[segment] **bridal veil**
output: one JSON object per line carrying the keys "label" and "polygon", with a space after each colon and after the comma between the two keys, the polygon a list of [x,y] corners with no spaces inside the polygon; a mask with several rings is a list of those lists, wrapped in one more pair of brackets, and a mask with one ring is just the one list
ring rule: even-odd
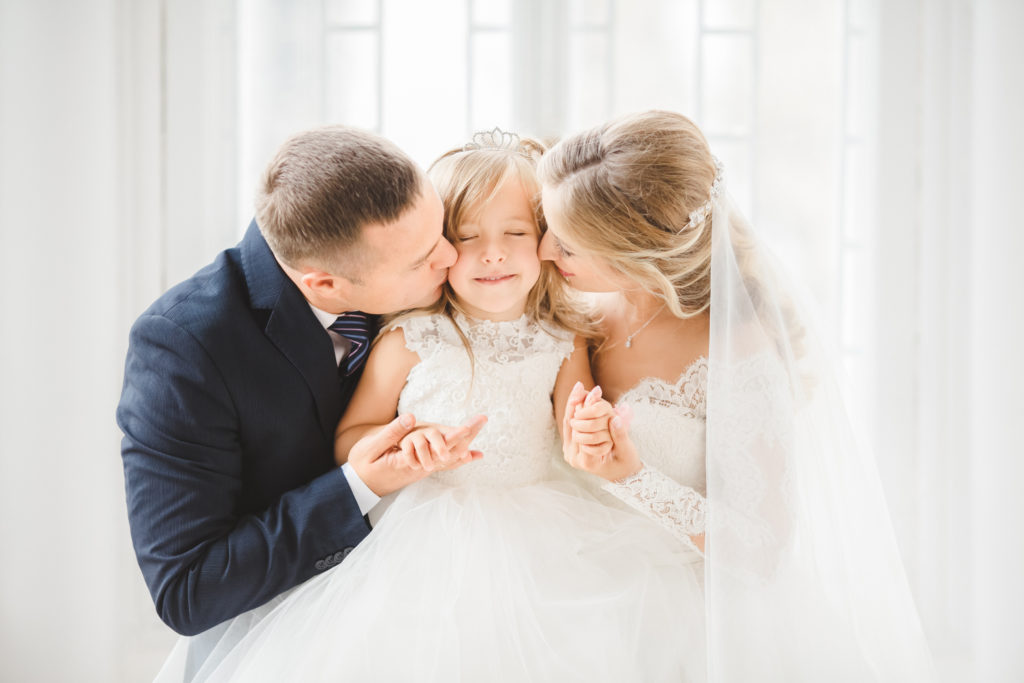
{"label": "bridal veil", "polygon": [[875,463],[853,434],[828,356],[824,354],[794,292],[724,190],[712,198],[711,326],[707,404],[707,491],[706,605],[708,636],[708,678],[715,683],[831,681],[921,681],[934,679],[930,656],[905,577]]}

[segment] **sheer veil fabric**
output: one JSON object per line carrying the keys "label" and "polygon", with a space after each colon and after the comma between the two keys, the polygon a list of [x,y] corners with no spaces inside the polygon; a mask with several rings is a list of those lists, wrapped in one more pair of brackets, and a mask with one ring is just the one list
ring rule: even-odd
{"label": "sheer veil fabric", "polygon": [[874,461],[855,439],[829,362],[800,309],[793,287],[783,282],[781,273],[725,191],[713,201],[711,324],[707,402],[707,493],[706,604],[708,632],[708,679],[713,683],[827,681],[931,681],[936,676],[904,573]]}

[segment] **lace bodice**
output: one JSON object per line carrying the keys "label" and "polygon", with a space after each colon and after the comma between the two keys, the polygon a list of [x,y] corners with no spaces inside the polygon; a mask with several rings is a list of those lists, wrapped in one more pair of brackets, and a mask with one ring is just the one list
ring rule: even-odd
{"label": "lace bodice", "polygon": [[474,448],[484,452],[484,459],[450,471],[433,473],[433,479],[454,485],[477,484],[507,487],[523,485],[549,478],[557,440],[551,396],[558,370],[574,349],[571,333],[550,333],[525,317],[506,322],[476,321],[460,315],[457,320],[473,351],[472,363],[462,340],[450,319],[442,315],[413,317],[401,323],[407,348],[418,354],[421,360],[411,371],[399,399],[399,413],[412,412],[419,422],[458,425],[473,415],[481,413],[488,415],[488,422],[474,441]]}
{"label": "lace bodice", "polygon": [[636,475],[617,482],[604,484],[603,488],[657,522],[689,544],[691,535],[703,533],[704,525],[706,482],[705,457],[705,428],[708,364],[706,358],[700,358],[688,367],[674,383],[655,378],[645,378],[619,398],[618,404],[629,404],[634,414],[630,427],[630,436],[645,466]]}

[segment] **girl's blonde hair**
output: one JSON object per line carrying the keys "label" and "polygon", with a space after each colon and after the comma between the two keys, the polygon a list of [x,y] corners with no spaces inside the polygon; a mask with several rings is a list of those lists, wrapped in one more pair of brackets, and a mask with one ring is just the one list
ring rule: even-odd
{"label": "girl's blonde hair", "polygon": [[538,171],[543,184],[558,189],[565,214],[567,238],[609,265],[611,269],[662,298],[675,316],[682,318],[692,317],[709,310],[711,285],[711,218],[687,229],[690,214],[706,203],[716,175],[716,166],[705,138],[694,123],[680,114],[664,111],[652,111],[626,116],[562,140],[543,157]]}
{"label": "girl's blonde hair", "polygon": [[[454,244],[458,244],[458,228],[466,220],[473,218],[482,207],[492,199],[503,183],[511,179],[519,180],[529,198],[538,238],[547,230],[540,202],[540,184],[536,166],[547,148],[537,140],[505,134],[504,144],[469,145],[447,151],[429,167],[427,174],[439,193],[444,207],[443,236]],[[549,330],[566,330],[590,340],[596,337],[595,326],[551,261],[542,261],[538,279],[528,294],[525,311],[528,318]],[[387,321],[382,329],[389,329],[413,315],[443,313],[455,322],[455,313],[466,314],[450,284],[445,282],[441,299],[433,306],[403,313]],[[468,342],[456,323],[456,328],[469,351]]]}

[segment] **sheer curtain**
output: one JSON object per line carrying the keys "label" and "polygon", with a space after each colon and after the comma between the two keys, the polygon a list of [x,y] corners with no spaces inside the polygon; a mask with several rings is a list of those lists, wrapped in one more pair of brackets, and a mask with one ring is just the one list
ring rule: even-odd
{"label": "sheer curtain", "polygon": [[940,1],[927,3],[887,3],[882,8],[879,151],[884,162],[879,169],[878,346],[876,419],[878,460],[905,544],[904,552],[926,628],[945,681],[1017,681],[1024,672],[1024,656],[1019,645],[1024,628],[1024,542],[1021,537],[1024,503],[1019,491],[1024,479],[1017,425],[1024,405],[1019,389],[1024,369],[1015,341],[1024,333],[1024,271],[1018,266],[1024,241],[1019,213],[1009,203],[1024,181],[1024,139],[1019,124],[1024,111],[1024,50],[1015,32],[1024,22],[1024,6],[1008,0]]}

